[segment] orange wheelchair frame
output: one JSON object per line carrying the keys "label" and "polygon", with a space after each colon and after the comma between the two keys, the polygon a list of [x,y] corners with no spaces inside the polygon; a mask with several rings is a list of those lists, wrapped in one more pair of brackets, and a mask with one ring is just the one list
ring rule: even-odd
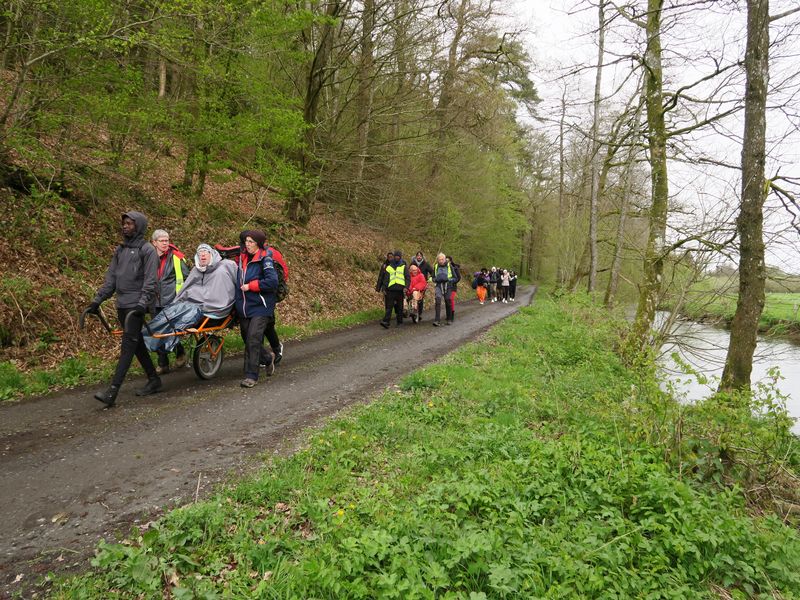
{"label": "orange wheelchair frame", "polygon": [[[232,326],[234,320],[232,313],[217,323],[218,319],[204,316],[202,321],[198,326],[168,333],[152,334],[154,338],[163,338],[192,335],[194,346],[191,351],[193,369],[198,377],[205,380],[213,378],[220,369],[224,356],[224,337],[217,334]],[[109,324],[100,310],[94,313],[87,310],[81,314],[79,321],[80,330],[84,329],[86,316],[94,314],[108,333],[120,337],[125,329],[113,329]],[[129,312],[124,326],[127,326],[127,320],[132,316]]]}

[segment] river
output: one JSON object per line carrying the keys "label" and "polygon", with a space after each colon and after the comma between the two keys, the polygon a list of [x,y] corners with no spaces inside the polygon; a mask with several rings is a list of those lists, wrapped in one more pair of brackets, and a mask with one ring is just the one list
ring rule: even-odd
{"label": "river", "polygon": [[[666,379],[673,382],[685,401],[694,401],[708,396],[715,390],[723,369],[729,338],[729,330],[705,324],[688,321],[680,321],[675,332],[675,342],[667,344],[662,348],[661,367]],[[788,414],[797,419],[792,430],[800,435],[800,346],[781,339],[759,336],[753,367],[752,380],[754,386],[758,381],[766,382],[770,380],[768,371],[775,367],[779,368],[781,379],[777,383],[777,388],[786,398]],[[671,356],[675,351],[685,361],[709,379],[708,385],[701,384],[693,377],[680,372]],[[669,313],[659,313],[657,321],[663,322]]]}

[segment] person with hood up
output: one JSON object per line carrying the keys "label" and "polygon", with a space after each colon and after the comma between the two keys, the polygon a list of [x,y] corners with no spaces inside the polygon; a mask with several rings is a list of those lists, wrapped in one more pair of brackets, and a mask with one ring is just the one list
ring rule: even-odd
{"label": "person with hood up", "polygon": [[195,265],[175,299],[145,326],[143,333],[146,345],[149,350],[157,352],[168,352],[180,342],[179,336],[172,336],[157,338],[153,334],[176,332],[197,325],[204,316],[214,319],[223,319],[231,312],[235,298],[237,266],[233,261],[221,259],[219,253],[208,244],[203,243],[198,246],[195,256]]}
{"label": "person with hood up", "polygon": [[87,309],[89,313],[97,313],[103,302],[116,293],[117,317],[124,329],[121,340],[120,353],[116,368],[109,386],[105,391],[96,393],[94,397],[108,407],[113,407],[134,356],[138,359],[148,379],[146,385],[135,392],[137,396],[145,396],[162,390],[162,385],[140,333],[147,309],[154,301],[157,276],[158,257],[154,246],[144,241],[148,222],[144,214],[134,211],[121,214],[121,225],[123,241],[115,250],[101,286]]}
{"label": "person with hood up", "polygon": [[406,295],[410,298],[410,315],[413,323],[417,323],[421,317],[424,295],[427,288],[427,280],[418,265],[412,264],[409,269],[410,271],[410,285]]}
{"label": "person with hood up", "polygon": [[441,325],[441,306],[444,301],[446,316],[446,325],[452,325],[454,318],[454,306],[457,283],[460,278],[457,265],[448,260],[445,254],[441,253],[437,255],[437,264],[434,275],[435,289],[435,319],[432,325],[437,327]]}
{"label": "person with hood up", "polygon": [[404,294],[408,289],[410,285],[410,273],[405,262],[402,259],[402,252],[396,249],[393,253],[391,262],[385,268],[386,275],[385,312],[384,319],[380,322],[381,326],[388,329],[390,325],[392,310],[394,309],[398,326],[402,325],[403,321],[403,306]]}
{"label": "person with hood up", "polygon": [[274,372],[274,358],[267,354],[263,346],[264,335],[269,321],[274,319],[278,278],[272,258],[265,249],[266,235],[258,230],[244,231],[244,246],[237,262],[237,279],[235,305],[239,319],[242,339],[245,343],[244,370],[244,378],[240,383],[241,387],[250,388],[258,384],[259,364],[265,364],[268,376]]}
{"label": "person with hood up", "polygon": [[[152,313],[156,316],[175,299],[176,294],[180,291],[189,272],[183,253],[174,245],[170,243],[170,236],[168,232],[162,229],[156,229],[151,236],[151,242],[155,248],[159,258],[157,274],[155,297]],[[155,370],[160,375],[170,372],[168,353],[162,350],[158,352],[158,365]],[[179,368],[185,366],[187,358],[183,346],[179,341],[175,346],[176,359],[174,367]]]}

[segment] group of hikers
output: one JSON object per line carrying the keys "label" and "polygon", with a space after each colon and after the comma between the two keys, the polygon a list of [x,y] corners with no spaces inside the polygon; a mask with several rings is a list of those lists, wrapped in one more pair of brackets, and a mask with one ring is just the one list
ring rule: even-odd
{"label": "group of hikers", "polygon": [[[235,309],[245,349],[242,387],[251,388],[257,384],[261,367],[270,377],[283,356],[283,348],[275,329],[275,305],[286,293],[289,273],[285,260],[279,251],[269,245],[263,231],[249,230],[241,231],[239,247],[224,248],[234,259],[223,258],[217,248],[203,242],[196,249],[193,268],[189,269],[185,256],[171,241],[168,231],[156,229],[148,242],[145,238],[148,222],[144,214],[134,211],[121,214],[122,242],[115,250],[101,286],[85,312],[97,314],[103,302],[116,294],[118,320],[123,327],[119,359],[109,387],[94,397],[108,407],[113,406],[135,355],[147,376],[147,383],[136,392],[136,396],[146,396],[163,390],[160,376],[170,371],[169,354],[175,352],[174,368],[185,366],[187,358],[179,336],[162,334],[194,326],[202,318],[223,320]],[[149,351],[158,352],[158,366],[153,365]],[[144,322],[147,312],[154,316],[149,322]],[[269,350],[263,345],[266,338]]]}
{"label": "group of hikers", "polygon": [[[393,311],[398,326],[402,325],[406,315],[416,324],[422,321],[426,291],[432,286],[434,290],[434,319],[432,325],[437,327],[441,325],[441,307],[445,309],[445,325],[453,325],[455,317],[455,304],[458,284],[461,279],[460,265],[449,256],[439,252],[433,265],[428,263],[422,251],[417,252],[409,266],[403,259],[401,250],[388,253],[379,271],[375,290],[384,296],[385,314],[379,325],[389,329]],[[482,306],[488,297],[492,302],[508,303],[515,300],[517,277],[513,270],[492,267],[491,270],[484,268],[473,274],[472,285]]]}

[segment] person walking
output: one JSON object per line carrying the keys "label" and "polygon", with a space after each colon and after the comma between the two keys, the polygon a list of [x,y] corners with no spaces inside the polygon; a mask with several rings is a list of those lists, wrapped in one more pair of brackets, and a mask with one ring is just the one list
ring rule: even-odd
{"label": "person walking", "polygon": [[109,386],[105,391],[94,394],[94,398],[109,407],[113,406],[135,355],[148,378],[145,386],[135,392],[137,396],[145,396],[161,391],[162,385],[143,340],[141,332],[147,307],[151,306],[154,300],[157,276],[158,257],[154,246],[146,242],[145,237],[148,221],[144,214],[136,211],[129,211],[121,215],[122,242],[115,250],[101,286],[86,311],[97,314],[101,304],[116,293],[117,317],[123,328],[119,358]]}
{"label": "person walking", "polygon": [[[274,318],[268,321],[265,332],[265,336],[271,348],[274,358],[274,365],[276,366],[282,361],[284,347],[276,331],[276,319]],[[278,277],[279,286],[281,282],[288,282],[289,276],[289,271],[288,266],[281,252],[272,246],[266,241],[264,245],[267,252],[271,257]],[[278,298],[276,295],[276,303]]]}
{"label": "person walking", "polygon": [[386,269],[393,260],[393,252],[388,252],[385,260],[381,266],[379,272],[375,288],[376,291],[385,295],[387,287],[388,277]]}
{"label": "person walking", "polygon": [[502,302],[504,303],[508,303],[509,294],[510,278],[508,270],[504,269],[500,277],[500,282]]}
{"label": "person walking", "polygon": [[437,264],[434,272],[435,294],[435,315],[433,326],[437,327],[441,325],[441,307],[443,303],[445,304],[446,324],[451,325],[453,321],[454,313],[455,288],[458,274],[453,264],[448,261],[445,254],[441,253],[437,255]]}
{"label": "person walking", "polygon": [[423,309],[424,295],[427,288],[427,280],[420,268],[413,263],[410,267],[410,285],[407,294],[410,295],[411,304],[410,315],[413,323],[418,323]]}
{"label": "person walking", "polygon": [[397,325],[400,326],[403,322],[403,307],[404,295],[410,285],[410,273],[405,262],[402,259],[402,252],[396,249],[393,253],[391,262],[385,268],[386,278],[385,285],[386,289],[385,298],[385,314],[383,319],[380,323],[381,326],[388,329],[390,325],[392,310],[395,311]]}
{"label": "person walking", "polygon": [[[154,302],[152,309],[153,316],[157,315],[169,304],[173,301],[182,288],[189,271],[184,254],[174,245],[170,241],[170,236],[168,232],[162,229],[156,229],[151,236],[151,242],[155,248],[159,259],[158,266]],[[161,375],[170,372],[169,359],[169,353],[162,349],[157,352],[158,356],[157,374]],[[187,359],[183,345],[178,341],[174,349],[176,356],[174,365],[176,369],[182,368],[186,363]]]}
{"label": "person walking", "polygon": [[510,275],[509,280],[509,301],[514,302],[515,298],[517,283],[517,277],[516,272],[512,270],[509,274]]}
{"label": "person walking", "polygon": [[499,274],[497,268],[493,266],[489,274],[489,292],[490,302],[496,302],[497,300],[499,278]]}
{"label": "person walking", "polygon": [[483,268],[474,274],[473,286],[480,304],[484,306],[487,295],[487,290],[489,285],[488,280],[488,272],[486,268]]}
{"label": "person walking", "polygon": [[[427,261],[422,251],[418,251],[414,258],[412,260],[412,264],[417,266],[422,274],[428,282],[432,282],[432,278],[435,271]],[[421,321],[424,308],[425,293],[423,292],[422,296],[419,302],[418,311],[418,321]]]}
{"label": "person walking", "polygon": [[263,232],[255,230],[244,231],[244,248],[237,261],[237,282],[235,302],[236,311],[239,317],[241,336],[245,343],[244,378],[240,383],[240,387],[251,388],[258,384],[259,370],[259,363],[264,362],[268,376],[274,372],[274,358],[264,350],[263,341],[267,326],[274,317],[278,279],[273,260],[264,248],[266,236]]}

